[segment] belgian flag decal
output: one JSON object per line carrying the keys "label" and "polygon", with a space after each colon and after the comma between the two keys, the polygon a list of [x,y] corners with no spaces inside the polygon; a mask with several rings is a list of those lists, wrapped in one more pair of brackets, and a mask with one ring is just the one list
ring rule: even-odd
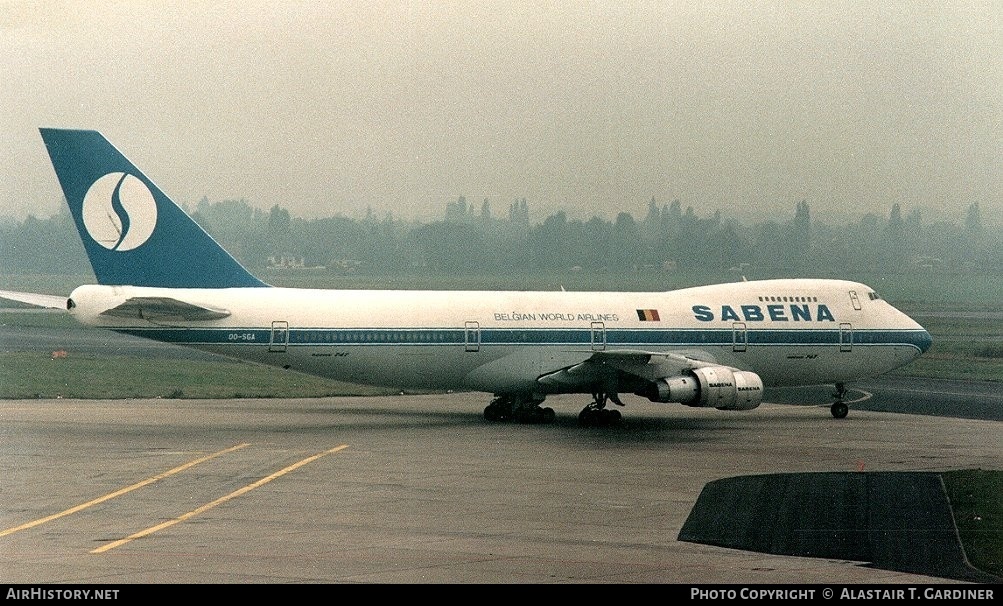
{"label": "belgian flag decal", "polygon": [[637,311],[638,319],[641,321],[660,321],[658,310],[654,309],[639,309],[635,311]]}

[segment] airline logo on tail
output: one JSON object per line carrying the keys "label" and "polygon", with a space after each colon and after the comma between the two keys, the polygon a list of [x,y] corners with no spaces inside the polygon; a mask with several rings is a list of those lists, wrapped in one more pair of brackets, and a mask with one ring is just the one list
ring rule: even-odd
{"label": "airline logo on tail", "polygon": [[268,286],[252,275],[146,176],[97,131],[43,128],[40,132],[94,272],[99,284],[173,288],[227,288]]}
{"label": "airline logo on tail", "polygon": [[92,239],[106,249],[120,252],[132,250],[144,244],[154,232],[157,220],[157,207],[152,193],[146,185],[136,176],[122,172],[112,172],[101,177],[92,184],[85,195],[82,206],[82,217],[85,228]]}

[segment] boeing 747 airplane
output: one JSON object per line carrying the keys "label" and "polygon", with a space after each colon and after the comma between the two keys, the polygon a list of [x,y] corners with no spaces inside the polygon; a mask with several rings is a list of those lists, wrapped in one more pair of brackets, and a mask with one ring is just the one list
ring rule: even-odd
{"label": "boeing 747 airplane", "polygon": [[490,420],[551,421],[556,412],[541,405],[549,394],[584,394],[592,397],[578,417],[585,426],[618,422],[621,414],[607,404],[623,405],[620,394],[634,394],[655,402],[748,411],[761,404],[764,386],[834,385],[837,393],[830,414],[838,419],[847,416],[846,384],[903,366],[931,347],[929,332],[864,284],[842,280],[784,279],[730,283],[663,292],[536,292],[325,290],[272,287],[255,278],[97,131],[42,128],[41,134],[99,284],[79,286],[67,298],[3,292],[0,296],[67,310],[83,324],[300,372],[352,382],[404,389],[465,390],[494,394],[483,415]]}

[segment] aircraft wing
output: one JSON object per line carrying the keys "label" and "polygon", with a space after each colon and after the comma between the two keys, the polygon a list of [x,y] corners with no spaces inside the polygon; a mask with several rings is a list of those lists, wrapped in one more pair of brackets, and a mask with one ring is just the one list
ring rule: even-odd
{"label": "aircraft wing", "polygon": [[23,303],[36,307],[51,309],[56,309],[67,310],[67,298],[58,296],[34,293],[30,293],[0,290],[0,299],[6,299]]}
{"label": "aircraft wing", "polygon": [[659,352],[636,350],[615,350],[596,352],[583,361],[540,376],[537,380],[547,390],[562,392],[589,390],[596,396],[597,410],[602,408],[607,397],[616,404],[622,405],[617,393],[635,393],[658,403],[676,402],[694,406],[712,407],[724,410],[747,410],[757,407],[762,400],[763,384],[758,374],[719,364],[709,352],[696,349],[687,351]]}
{"label": "aircraft wing", "polygon": [[201,321],[221,319],[231,315],[228,310],[190,303],[169,297],[131,297],[122,303],[101,313],[101,315],[126,318],[136,318],[154,321]]}
{"label": "aircraft wing", "polygon": [[667,353],[638,350],[610,350],[595,352],[582,362],[541,375],[537,380],[543,384],[568,387],[574,385],[589,385],[600,384],[614,380],[621,373],[647,381],[654,381],[662,378],[681,375],[684,371],[705,366],[718,366],[717,362],[706,352],[698,350]]}

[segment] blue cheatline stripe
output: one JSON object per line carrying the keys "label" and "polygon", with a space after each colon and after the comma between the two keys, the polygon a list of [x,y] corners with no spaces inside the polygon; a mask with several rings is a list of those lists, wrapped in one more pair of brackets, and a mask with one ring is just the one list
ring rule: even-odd
{"label": "blue cheatline stripe", "polygon": [[[463,329],[407,329],[365,328],[355,329],[308,328],[289,328],[287,345],[337,346],[384,345],[426,346],[463,345],[468,335]],[[656,347],[729,346],[733,344],[733,332],[730,328],[694,330],[684,329],[664,330],[606,329],[606,349]],[[193,328],[117,328],[120,333],[171,343],[189,345],[268,345],[272,337],[271,330],[258,328]],[[503,329],[483,328],[479,330],[480,346],[503,345],[541,345],[592,346],[592,331],[588,329]],[[746,330],[748,346],[831,346],[840,344],[839,329],[793,330]],[[921,330],[869,330],[855,329],[852,335],[852,346],[880,346],[903,345],[923,350],[929,346],[929,334]]]}

